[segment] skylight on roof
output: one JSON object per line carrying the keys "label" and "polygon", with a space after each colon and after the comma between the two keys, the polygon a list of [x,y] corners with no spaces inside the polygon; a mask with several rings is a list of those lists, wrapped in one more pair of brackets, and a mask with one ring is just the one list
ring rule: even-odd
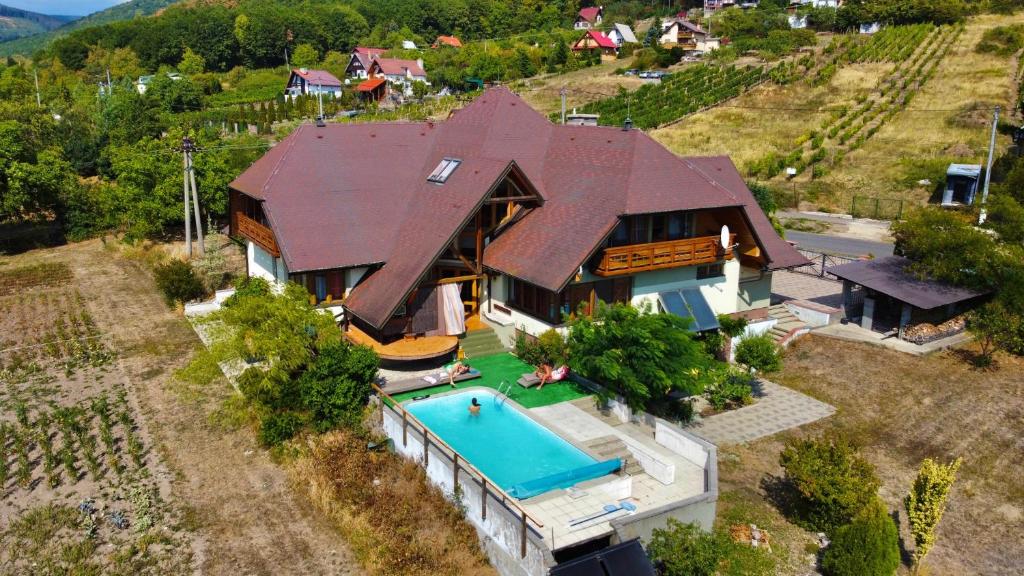
{"label": "skylight on roof", "polygon": [[443,158],[433,172],[429,175],[427,179],[429,182],[440,183],[444,183],[461,163],[461,159],[449,158]]}

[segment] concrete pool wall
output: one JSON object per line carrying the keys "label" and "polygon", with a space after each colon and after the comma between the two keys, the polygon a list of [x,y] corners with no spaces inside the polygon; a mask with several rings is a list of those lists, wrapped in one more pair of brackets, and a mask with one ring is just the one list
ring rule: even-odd
{"label": "concrete pool wall", "polygon": [[[486,518],[482,518],[482,487],[477,478],[460,466],[458,504],[465,512],[466,519],[476,528],[482,545],[492,564],[504,576],[544,576],[555,563],[550,550],[532,524],[528,524],[526,553],[525,557],[521,556],[522,532],[522,517],[503,503],[488,486],[486,505]],[[394,409],[382,403],[384,432],[393,440],[396,452],[423,465],[423,434],[416,425],[407,425],[404,445],[402,416]],[[447,451],[437,446],[432,440],[429,445],[429,455],[425,469],[429,480],[454,500],[455,494],[455,463]]]}
{"label": "concrete pool wall", "polygon": [[[465,517],[477,530],[480,541],[492,564],[502,576],[545,576],[555,563],[552,551],[553,534],[561,528],[549,522],[542,528],[528,521],[526,532],[526,554],[522,555],[523,521],[517,506],[503,504],[501,492],[488,485],[486,500],[486,518],[482,517],[482,485],[478,478],[465,469],[460,457],[457,500],[454,480],[456,463],[447,449],[440,447],[432,437],[429,442],[429,454],[425,468],[428,478],[463,509]],[[638,537],[647,542],[653,529],[665,527],[669,518],[696,523],[706,530],[711,529],[715,516],[717,500],[717,452],[715,446],[660,419],[644,414],[657,424],[654,442],[701,469],[703,476],[692,496],[649,507],[642,507],[639,512],[610,520],[604,533],[613,544]],[[423,433],[409,418],[403,438],[403,419],[400,411],[381,402],[383,430],[394,443],[396,452],[424,466]],[[632,491],[634,477],[626,476],[610,481],[608,477],[582,484],[590,492],[603,492],[610,496],[616,488],[626,491],[613,497],[626,499]],[[540,511],[535,500],[514,501],[531,515]],[[553,490],[550,497],[568,499],[564,492],[559,495]],[[544,419],[529,413],[531,417],[544,426]],[[563,537],[559,537],[558,545],[567,545]]]}

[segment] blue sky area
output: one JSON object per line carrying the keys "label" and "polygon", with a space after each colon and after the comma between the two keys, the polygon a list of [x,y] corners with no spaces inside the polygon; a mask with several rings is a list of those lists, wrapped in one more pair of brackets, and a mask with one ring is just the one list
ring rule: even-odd
{"label": "blue sky area", "polygon": [[0,4],[25,9],[44,14],[65,15],[85,15],[122,3],[128,0],[0,0]]}

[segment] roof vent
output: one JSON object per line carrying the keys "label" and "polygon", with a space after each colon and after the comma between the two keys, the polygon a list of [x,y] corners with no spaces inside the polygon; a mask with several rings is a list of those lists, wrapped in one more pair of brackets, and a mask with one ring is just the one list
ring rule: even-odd
{"label": "roof vent", "polygon": [[308,73],[308,69],[304,67],[301,67],[299,70],[301,74],[306,74]]}
{"label": "roof vent", "polygon": [[442,159],[432,173],[428,176],[427,181],[442,184],[447,181],[450,176],[461,163],[461,159],[449,158],[446,157]]}
{"label": "roof vent", "polygon": [[623,131],[628,131],[632,129],[633,127],[633,122],[631,118],[627,117],[624,122],[623,129]]}

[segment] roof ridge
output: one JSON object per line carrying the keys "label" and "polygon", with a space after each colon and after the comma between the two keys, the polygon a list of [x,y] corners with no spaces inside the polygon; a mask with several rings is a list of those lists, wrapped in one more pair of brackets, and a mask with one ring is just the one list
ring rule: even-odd
{"label": "roof ridge", "polygon": [[686,157],[677,156],[672,154],[674,156],[705,179],[713,186],[722,190],[735,201],[739,202],[741,200],[734,193],[707,174],[701,169],[694,164]]}
{"label": "roof ridge", "polygon": [[268,189],[271,183],[277,175],[284,161],[289,155],[298,139],[298,137],[307,125],[301,123],[296,130],[286,139],[288,141],[287,146],[284,151],[278,159],[261,189],[261,192],[266,198]]}

